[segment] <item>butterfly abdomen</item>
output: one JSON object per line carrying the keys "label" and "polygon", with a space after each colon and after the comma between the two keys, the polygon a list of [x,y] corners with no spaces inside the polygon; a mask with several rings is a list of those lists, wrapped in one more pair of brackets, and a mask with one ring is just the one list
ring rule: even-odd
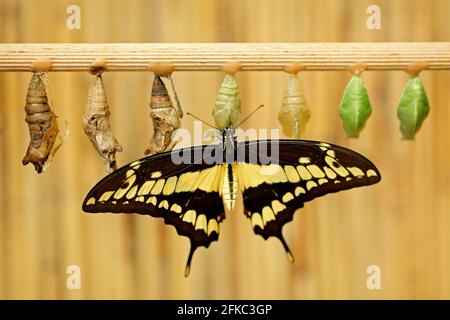
{"label": "butterfly abdomen", "polygon": [[228,210],[232,210],[234,208],[236,200],[237,194],[237,180],[231,164],[227,164],[226,173],[225,171],[223,182],[223,201]]}

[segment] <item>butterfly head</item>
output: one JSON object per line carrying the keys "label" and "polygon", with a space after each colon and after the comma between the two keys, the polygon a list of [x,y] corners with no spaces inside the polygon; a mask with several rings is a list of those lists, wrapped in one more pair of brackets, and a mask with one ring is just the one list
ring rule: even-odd
{"label": "butterfly head", "polygon": [[233,147],[235,144],[236,138],[235,133],[235,129],[233,128],[225,128],[222,132],[222,140],[224,145],[226,149],[233,149]]}

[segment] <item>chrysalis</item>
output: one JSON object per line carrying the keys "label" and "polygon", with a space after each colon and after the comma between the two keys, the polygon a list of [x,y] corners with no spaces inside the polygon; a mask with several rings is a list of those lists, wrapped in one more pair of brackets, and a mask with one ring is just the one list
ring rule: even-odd
{"label": "chrysalis", "polygon": [[96,78],[89,88],[87,101],[83,118],[83,125],[84,131],[89,138],[94,147],[100,155],[103,163],[104,163],[108,172],[114,171],[117,167],[115,158],[115,154],[117,151],[122,152],[122,147],[112,133],[109,119],[110,115],[109,107],[107,103],[101,72],[96,74]]}
{"label": "chrysalis", "polygon": [[48,83],[48,75],[44,72],[34,72],[29,84],[25,108],[26,116],[25,120],[29,126],[30,142],[26,154],[22,161],[23,165],[30,163],[34,164],[35,170],[39,173],[44,172],[51,162],[52,158],[67,136],[68,132],[67,129],[64,138],[57,134],[59,131],[55,113],[52,110],[52,101]]}
{"label": "chrysalis", "polygon": [[407,83],[400,99],[397,109],[397,116],[400,121],[400,129],[404,139],[413,139],[415,135],[421,127],[422,124],[429,112],[429,103],[424,86],[418,75],[411,77]]}
{"label": "chrysalis", "polygon": [[152,90],[150,105],[151,111],[150,115],[153,121],[154,131],[152,138],[148,147],[145,151],[145,153],[150,155],[166,151],[172,150],[177,141],[172,141],[172,133],[180,127],[183,114],[180,105],[171,76],[166,76],[170,79],[173,91],[178,106],[175,107],[160,76],[155,73]]}
{"label": "chrysalis", "polygon": [[372,111],[370,102],[367,90],[362,79],[358,73],[355,73],[352,77],[345,89],[340,105],[339,114],[343,121],[344,129],[348,137],[358,137],[360,132],[364,127],[366,122]]}
{"label": "chrysalis", "polygon": [[220,130],[233,127],[236,123],[240,115],[241,110],[240,105],[239,88],[238,83],[234,75],[227,73],[219,89],[216,100],[213,110],[213,115],[215,122],[216,127]]}
{"label": "chrysalis", "polygon": [[280,110],[278,116],[279,121],[282,127],[284,134],[292,138],[298,139],[304,131],[306,124],[310,118],[311,114],[310,110],[308,106],[303,87],[297,74],[289,74],[287,83],[284,91]]}

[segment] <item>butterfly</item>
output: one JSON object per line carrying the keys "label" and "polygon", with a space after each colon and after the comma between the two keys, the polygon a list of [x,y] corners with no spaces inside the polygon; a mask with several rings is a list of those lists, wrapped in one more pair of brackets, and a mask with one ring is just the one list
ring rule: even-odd
{"label": "butterfly", "polygon": [[264,238],[275,237],[281,241],[289,260],[293,261],[293,257],[282,235],[282,227],[292,219],[296,210],[303,207],[305,202],[310,201],[317,197],[347,189],[375,184],[381,180],[380,173],[373,163],[358,153],[349,149],[328,143],[304,140],[258,140],[237,142],[234,129],[224,129],[222,133],[222,143],[178,149],[146,157],[128,164],[108,175],[95,185],[85,198],[82,208],[86,212],[136,213],[163,218],[165,223],[174,226],[179,234],[190,239],[191,246],[185,270],[185,276],[189,275],[192,258],[195,251],[200,246],[209,247],[211,242],[218,240],[221,225],[225,219],[225,209],[232,210],[235,206],[238,187],[243,195],[244,214],[250,221],[254,232]]}

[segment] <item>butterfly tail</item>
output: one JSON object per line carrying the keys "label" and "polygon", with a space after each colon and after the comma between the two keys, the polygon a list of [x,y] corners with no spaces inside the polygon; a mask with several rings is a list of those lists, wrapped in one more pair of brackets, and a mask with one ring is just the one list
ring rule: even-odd
{"label": "butterfly tail", "polygon": [[188,277],[190,273],[192,258],[194,253],[197,248],[197,246],[196,246],[191,243],[190,251],[189,254],[186,265],[185,270],[185,277]]}
{"label": "butterfly tail", "polygon": [[280,235],[277,238],[279,239],[283,246],[287,256],[288,260],[292,263],[294,262],[294,258],[283,236],[280,231]]}

